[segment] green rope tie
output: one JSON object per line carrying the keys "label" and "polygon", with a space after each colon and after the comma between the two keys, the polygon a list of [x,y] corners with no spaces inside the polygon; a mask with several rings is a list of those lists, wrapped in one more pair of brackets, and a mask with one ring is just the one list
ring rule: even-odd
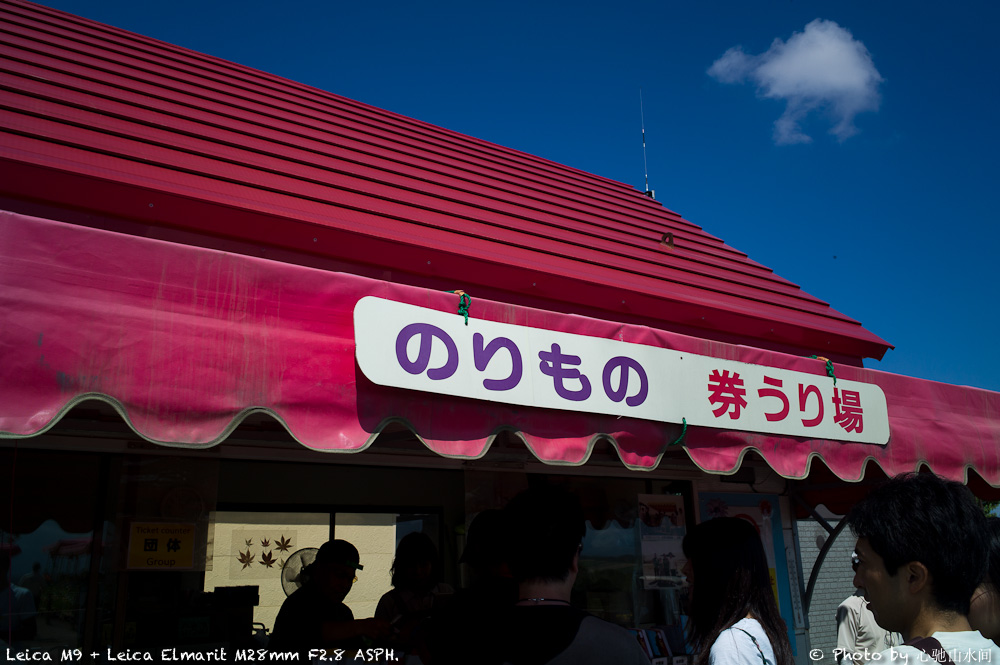
{"label": "green rope tie", "polygon": [[815,355],[812,355],[808,358],[822,360],[826,362],[826,371],[829,377],[832,377],[834,385],[836,385],[837,380],[835,375],[834,368],[832,361],[826,358]]}
{"label": "green rope tie", "polygon": [[458,314],[464,315],[466,327],[468,325],[469,313],[469,309],[471,305],[471,297],[462,290],[449,291],[449,293],[458,294],[460,297],[458,309]]}
{"label": "green rope tie", "polygon": [[682,431],[676,440],[669,444],[668,443],[668,447],[682,445],[685,437],[687,428],[686,419],[682,417]]}

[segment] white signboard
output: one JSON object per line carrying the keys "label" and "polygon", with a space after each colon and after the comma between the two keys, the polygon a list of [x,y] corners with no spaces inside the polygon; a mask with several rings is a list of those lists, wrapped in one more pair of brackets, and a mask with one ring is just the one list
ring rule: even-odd
{"label": "white signboard", "polygon": [[690,425],[886,445],[889,435],[886,397],[879,386],[821,376],[613,340],[481,320],[443,312],[368,296],[357,303],[354,313],[357,362],[365,376],[375,384],[519,405],[615,415]]}

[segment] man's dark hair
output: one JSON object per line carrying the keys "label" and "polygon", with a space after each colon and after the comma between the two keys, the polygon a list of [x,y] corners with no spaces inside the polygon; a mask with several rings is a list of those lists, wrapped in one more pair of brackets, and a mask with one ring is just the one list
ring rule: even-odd
{"label": "man's dark hair", "polygon": [[530,580],[560,581],[567,578],[574,556],[580,547],[586,531],[584,514],[577,497],[564,490],[548,486],[540,486],[523,491],[512,499],[504,509],[510,534],[509,565],[514,578],[519,582]]}
{"label": "man's dark hair", "polygon": [[970,491],[962,484],[928,473],[898,475],[874,490],[851,510],[847,518],[853,534],[859,538],[866,538],[872,550],[881,557],[888,573],[894,577],[901,566],[916,561],[922,563],[931,575],[933,597],[940,609],[968,615],[971,596],[986,572],[987,556],[986,517]]}
{"label": "man's dark hair", "polygon": [[459,560],[460,563],[468,563],[474,568],[486,570],[492,567],[498,567],[507,563],[508,529],[504,512],[497,509],[489,509],[479,512],[471,522],[467,530],[466,539],[466,545]]}

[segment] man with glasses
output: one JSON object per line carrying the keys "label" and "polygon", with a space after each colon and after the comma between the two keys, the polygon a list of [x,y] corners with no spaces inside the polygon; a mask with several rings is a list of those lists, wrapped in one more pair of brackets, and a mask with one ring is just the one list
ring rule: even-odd
{"label": "man with glasses", "polygon": [[882,652],[884,664],[918,665],[922,664],[1000,663],[1000,648],[971,628],[968,618],[971,596],[986,572],[986,517],[970,491],[964,486],[929,473],[915,473],[897,476],[875,490],[852,509],[847,518],[852,531],[858,539],[855,548],[858,558],[854,584],[862,590],[879,625],[901,633],[906,643]]}
{"label": "man with glasses", "polygon": [[[847,662],[869,661],[877,658],[876,654],[892,647],[900,645],[902,641],[899,634],[885,630],[876,621],[865,599],[863,590],[859,589],[840,604],[837,610],[837,623],[838,627],[837,646],[834,652],[838,663]],[[858,559],[856,551],[852,555],[852,569],[857,573]]]}
{"label": "man with glasses", "polygon": [[277,616],[268,647],[272,652],[299,652],[301,661],[310,662],[310,651],[324,650],[333,657],[337,650],[343,650],[343,659],[352,659],[357,650],[364,648],[363,638],[378,640],[386,637],[389,632],[388,622],[375,618],[355,620],[352,611],[343,601],[357,579],[357,572],[363,569],[357,549],[349,542],[342,540],[332,540],[321,546],[313,563],[303,571],[304,582],[300,588],[286,598]]}

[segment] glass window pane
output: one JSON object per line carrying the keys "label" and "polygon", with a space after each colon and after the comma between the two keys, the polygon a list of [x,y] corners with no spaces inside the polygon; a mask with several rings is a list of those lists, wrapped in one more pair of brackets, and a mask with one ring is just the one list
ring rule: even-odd
{"label": "glass window pane", "polygon": [[281,570],[290,557],[300,550],[319,547],[330,538],[330,517],[329,513],[217,511],[213,513],[209,554],[205,572],[204,591],[212,591],[219,587],[258,586],[259,603],[253,610],[253,621],[271,629],[278,611],[286,596],[281,580]]}

